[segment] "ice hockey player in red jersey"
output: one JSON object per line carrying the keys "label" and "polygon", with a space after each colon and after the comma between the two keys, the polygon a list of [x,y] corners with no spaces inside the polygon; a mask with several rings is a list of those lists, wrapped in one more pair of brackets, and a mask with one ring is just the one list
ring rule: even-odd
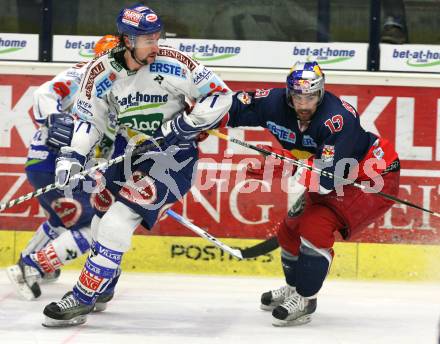
{"label": "ice hockey player in red jersey", "polygon": [[[287,76],[287,88],[279,88],[235,93],[229,117],[225,117],[222,124],[230,127],[247,126],[258,126],[268,128],[284,148],[277,153],[294,158],[291,151],[296,150],[309,152],[311,156],[305,163],[337,176],[332,179],[299,167],[293,177],[303,187],[305,203],[301,200],[296,203],[305,205],[301,213],[293,217],[286,217],[278,233],[278,240],[282,250],[281,257],[286,284],[280,288],[263,293],[261,299],[261,309],[272,311],[274,326],[286,326],[308,323],[317,306],[317,295],[327,275],[334,256],[333,248],[336,231],[345,239],[349,239],[387,211],[394,203],[374,193],[367,193],[352,185],[343,185],[342,177],[369,184],[377,190],[394,196],[398,195],[400,166],[397,154],[389,141],[364,130],[361,126],[358,113],[352,106],[324,89],[324,75],[317,62],[297,62]],[[262,175],[262,170],[249,170],[256,175]]]}

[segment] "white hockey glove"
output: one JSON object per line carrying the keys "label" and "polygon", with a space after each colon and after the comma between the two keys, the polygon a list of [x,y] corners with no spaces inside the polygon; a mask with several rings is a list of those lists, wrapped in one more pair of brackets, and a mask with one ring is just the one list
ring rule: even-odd
{"label": "white hockey glove", "polygon": [[64,189],[71,188],[75,191],[74,189],[78,188],[81,184],[79,179],[84,179],[84,176],[72,182],[69,182],[69,179],[76,174],[82,171],[86,161],[86,157],[74,151],[72,151],[70,147],[62,148],[59,156],[56,161],[55,181],[60,184],[60,188],[64,190]]}

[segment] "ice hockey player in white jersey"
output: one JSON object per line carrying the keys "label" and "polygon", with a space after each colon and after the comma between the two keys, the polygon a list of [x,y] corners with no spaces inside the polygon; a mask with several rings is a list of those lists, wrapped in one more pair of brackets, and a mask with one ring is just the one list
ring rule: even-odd
{"label": "ice hockey player in white jersey", "polygon": [[[231,106],[232,92],[214,72],[177,50],[159,44],[162,28],[161,20],[153,10],[145,6],[136,5],[122,9],[117,18],[117,25],[122,46],[112,50],[110,54],[97,58],[89,64],[75,108],[78,118],[70,146],[64,147],[56,167],[56,174],[59,182],[67,184],[69,177],[83,168],[94,146],[100,139],[109,120],[117,123],[120,129],[116,137],[113,157],[123,154],[127,156],[124,162],[110,167],[104,174],[106,184],[104,189],[94,197],[94,204],[98,215],[93,218],[92,225],[93,240],[90,253],[73,291],[68,293],[59,301],[47,305],[44,310],[45,319],[43,325],[49,327],[78,325],[84,323],[97,298],[112,281],[121,263],[123,254],[128,250],[134,230],[141,224],[148,229],[152,228],[164,206],[174,202],[188,192],[193,182],[198,158],[197,138],[200,133],[217,125]],[[145,140],[133,150],[129,149],[134,143]],[[115,114],[115,118],[109,118],[109,114]],[[147,153],[139,154],[140,149]]]}
{"label": "ice hockey player in white jersey", "polygon": [[[90,194],[76,193],[72,198],[66,197],[60,192],[53,190],[38,197],[39,202],[48,215],[48,219],[40,225],[31,239],[20,255],[18,263],[7,268],[6,272],[13,286],[20,296],[27,300],[33,300],[41,295],[40,282],[52,281],[58,277],[62,266],[71,262],[89,250],[91,241],[90,224],[94,213],[90,201]],[[43,187],[54,182],[55,176],[55,160],[60,148],[70,144],[73,127],[73,119],[70,113],[73,104],[78,94],[82,77],[86,69],[86,63],[78,63],[40,86],[34,93],[34,104],[33,109],[35,118],[40,127],[36,132],[31,143],[25,168],[28,180],[35,189]],[[95,55],[98,55],[118,45],[118,36],[106,35],[99,40],[95,46]],[[103,141],[101,148],[110,145]],[[106,140],[112,135],[107,131]]]}

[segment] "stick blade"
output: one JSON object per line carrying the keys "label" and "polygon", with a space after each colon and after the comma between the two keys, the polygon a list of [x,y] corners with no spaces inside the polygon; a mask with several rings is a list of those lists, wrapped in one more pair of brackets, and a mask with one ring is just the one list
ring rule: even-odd
{"label": "stick blade", "polygon": [[276,236],[274,236],[254,246],[241,250],[241,253],[244,259],[254,258],[268,253],[278,248],[279,244]]}

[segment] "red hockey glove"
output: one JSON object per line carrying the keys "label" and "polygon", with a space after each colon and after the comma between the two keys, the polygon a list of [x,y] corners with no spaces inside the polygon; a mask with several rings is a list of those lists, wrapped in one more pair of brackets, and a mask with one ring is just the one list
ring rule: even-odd
{"label": "red hockey glove", "polygon": [[[263,162],[260,168],[255,168],[249,163],[246,167],[247,177],[262,180],[264,175],[264,171],[273,168],[273,177],[280,177],[280,179],[283,175],[292,176],[296,170],[297,166],[284,160],[279,159],[272,156],[267,156]],[[297,160],[295,156],[289,151],[285,149],[280,148],[276,148],[266,145],[256,145],[258,147],[277,154],[287,158]]]}

